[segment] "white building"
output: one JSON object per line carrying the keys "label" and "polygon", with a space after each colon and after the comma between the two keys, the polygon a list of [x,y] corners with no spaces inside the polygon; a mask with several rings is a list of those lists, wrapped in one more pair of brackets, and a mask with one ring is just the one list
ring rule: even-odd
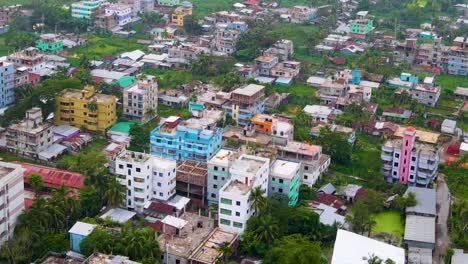
{"label": "white building", "polygon": [[230,179],[230,175],[229,170],[231,166],[234,162],[237,156],[237,152],[230,150],[224,149],[220,149],[208,162],[208,168],[207,191],[207,198],[210,203],[219,203],[219,191],[226,183]]}
{"label": "white building", "polygon": [[272,195],[276,193],[283,194],[287,196],[289,201],[288,204],[290,206],[294,206],[297,204],[299,192],[299,188],[301,180],[301,164],[298,162],[294,162],[285,160],[281,160],[277,159],[279,160],[275,160],[270,169],[269,188],[269,194]]}
{"label": "white building", "polygon": [[270,160],[266,158],[258,157],[244,154],[232,164],[230,169],[231,179],[221,188],[219,195],[219,227],[223,230],[239,234],[242,234],[246,227],[247,220],[255,213],[251,207],[251,203],[248,201],[251,193],[254,188],[259,187],[265,191],[265,196],[268,196],[268,190],[269,168]]}
{"label": "white building", "polygon": [[312,122],[317,122],[328,123],[330,119],[332,119],[337,115],[342,113],[341,111],[328,106],[320,105],[306,105],[303,110],[307,115],[311,117]]}
{"label": "white building", "polygon": [[132,7],[128,5],[120,4],[114,4],[107,6],[105,9],[105,14],[108,15],[113,15],[115,20],[119,26],[123,26],[131,22],[132,20]]}
{"label": "white building", "polygon": [[126,187],[126,206],[131,209],[135,209],[138,213],[142,211],[146,202],[153,199],[157,200],[166,201],[175,194],[176,180],[176,162],[175,160],[158,157],[149,154],[130,151],[125,151],[117,157],[115,172],[118,176],[119,182]]}
{"label": "white building", "polygon": [[107,0],[83,0],[85,1],[80,1],[72,4],[71,7],[71,11],[72,17],[78,18],[91,19],[93,14],[97,11],[97,9],[108,4]]}
{"label": "white building", "polygon": [[0,207],[0,246],[6,241],[13,236],[14,229],[16,225],[18,216],[24,211],[24,186],[23,175],[24,171],[20,165],[13,164],[4,162],[0,162],[0,203],[2,204]]}

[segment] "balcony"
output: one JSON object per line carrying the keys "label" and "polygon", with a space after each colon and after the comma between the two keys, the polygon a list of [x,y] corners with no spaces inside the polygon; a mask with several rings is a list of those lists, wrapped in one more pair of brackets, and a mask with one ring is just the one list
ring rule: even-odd
{"label": "balcony", "polygon": [[384,151],[381,155],[381,159],[384,161],[391,161],[389,162],[393,161],[393,156],[391,155],[384,154]]}

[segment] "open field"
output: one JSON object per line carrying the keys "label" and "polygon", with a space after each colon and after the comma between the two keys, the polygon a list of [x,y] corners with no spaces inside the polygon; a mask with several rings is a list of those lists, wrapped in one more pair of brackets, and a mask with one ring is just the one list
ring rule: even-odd
{"label": "open field", "polygon": [[399,213],[396,211],[386,211],[373,215],[373,219],[377,224],[372,228],[372,232],[381,232],[391,234],[397,237],[401,240],[403,236],[404,232],[404,224]]}
{"label": "open field", "polygon": [[100,35],[95,35],[90,37],[87,43],[83,46],[78,47],[71,50],[68,54],[80,56],[86,55],[89,59],[96,60],[100,60],[104,56],[112,56],[117,55],[123,52],[139,49],[146,52],[147,48],[147,45],[138,44],[136,38],[122,38],[114,36]]}

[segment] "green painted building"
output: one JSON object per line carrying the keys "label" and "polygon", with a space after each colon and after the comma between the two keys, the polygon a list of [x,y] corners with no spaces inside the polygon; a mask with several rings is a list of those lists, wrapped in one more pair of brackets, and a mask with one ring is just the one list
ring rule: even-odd
{"label": "green painted building", "polygon": [[373,20],[372,20],[367,17],[368,13],[368,11],[359,11],[357,14],[357,18],[350,23],[350,32],[351,34],[362,35],[367,36],[373,29]]}
{"label": "green painted building", "polygon": [[35,46],[39,51],[44,52],[57,53],[63,50],[63,42],[57,35],[53,34],[45,34],[41,35],[39,40],[37,41]]}
{"label": "green painted building", "polygon": [[180,4],[180,0],[159,0],[157,1],[159,5],[164,6],[173,6],[178,5]]}
{"label": "green painted building", "polygon": [[282,194],[288,197],[289,201],[288,205],[291,207],[296,206],[298,201],[299,191],[301,176],[301,168],[300,163],[285,160],[281,160],[277,159],[272,165],[270,169],[269,182],[269,190],[268,195],[270,196],[277,193]]}

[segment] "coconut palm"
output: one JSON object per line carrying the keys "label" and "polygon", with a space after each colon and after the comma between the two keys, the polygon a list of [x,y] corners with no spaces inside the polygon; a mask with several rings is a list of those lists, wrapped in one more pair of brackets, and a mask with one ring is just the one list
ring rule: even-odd
{"label": "coconut palm", "polygon": [[120,184],[116,179],[112,179],[108,182],[107,187],[107,189],[104,194],[106,202],[107,202],[107,206],[113,208],[117,207],[121,205],[124,198],[124,195],[123,188]]}
{"label": "coconut palm", "polygon": [[133,259],[138,259],[144,256],[145,252],[145,245],[147,242],[148,238],[142,236],[139,232],[135,231],[136,232],[129,233],[125,239],[125,242],[126,246],[125,251],[126,255],[131,257]]}
{"label": "coconut palm", "polygon": [[216,262],[219,263],[227,263],[227,260],[229,256],[232,252],[232,250],[231,246],[229,242],[225,241],[217,248],[218,253],[220,253],[220,256],[218,257]]}
{"label": "coconut palm", "polygon": [[270,215],[266,215],[268,216],[262,217],[259,219],[259,223],[257,227],[254,231],[257,240],[267,244],[269,244],[279,237],[279,227],[277,221]]}
{"label": "coconut palm", "polygon": [[267,202],[267,201],[264,195],[265,193],[265,191],[259,187],[257,187],[253,189],[250,195],[248,200],[251,204],[251,208],[254,210],[256,215],[257,215],[266,208]]}

